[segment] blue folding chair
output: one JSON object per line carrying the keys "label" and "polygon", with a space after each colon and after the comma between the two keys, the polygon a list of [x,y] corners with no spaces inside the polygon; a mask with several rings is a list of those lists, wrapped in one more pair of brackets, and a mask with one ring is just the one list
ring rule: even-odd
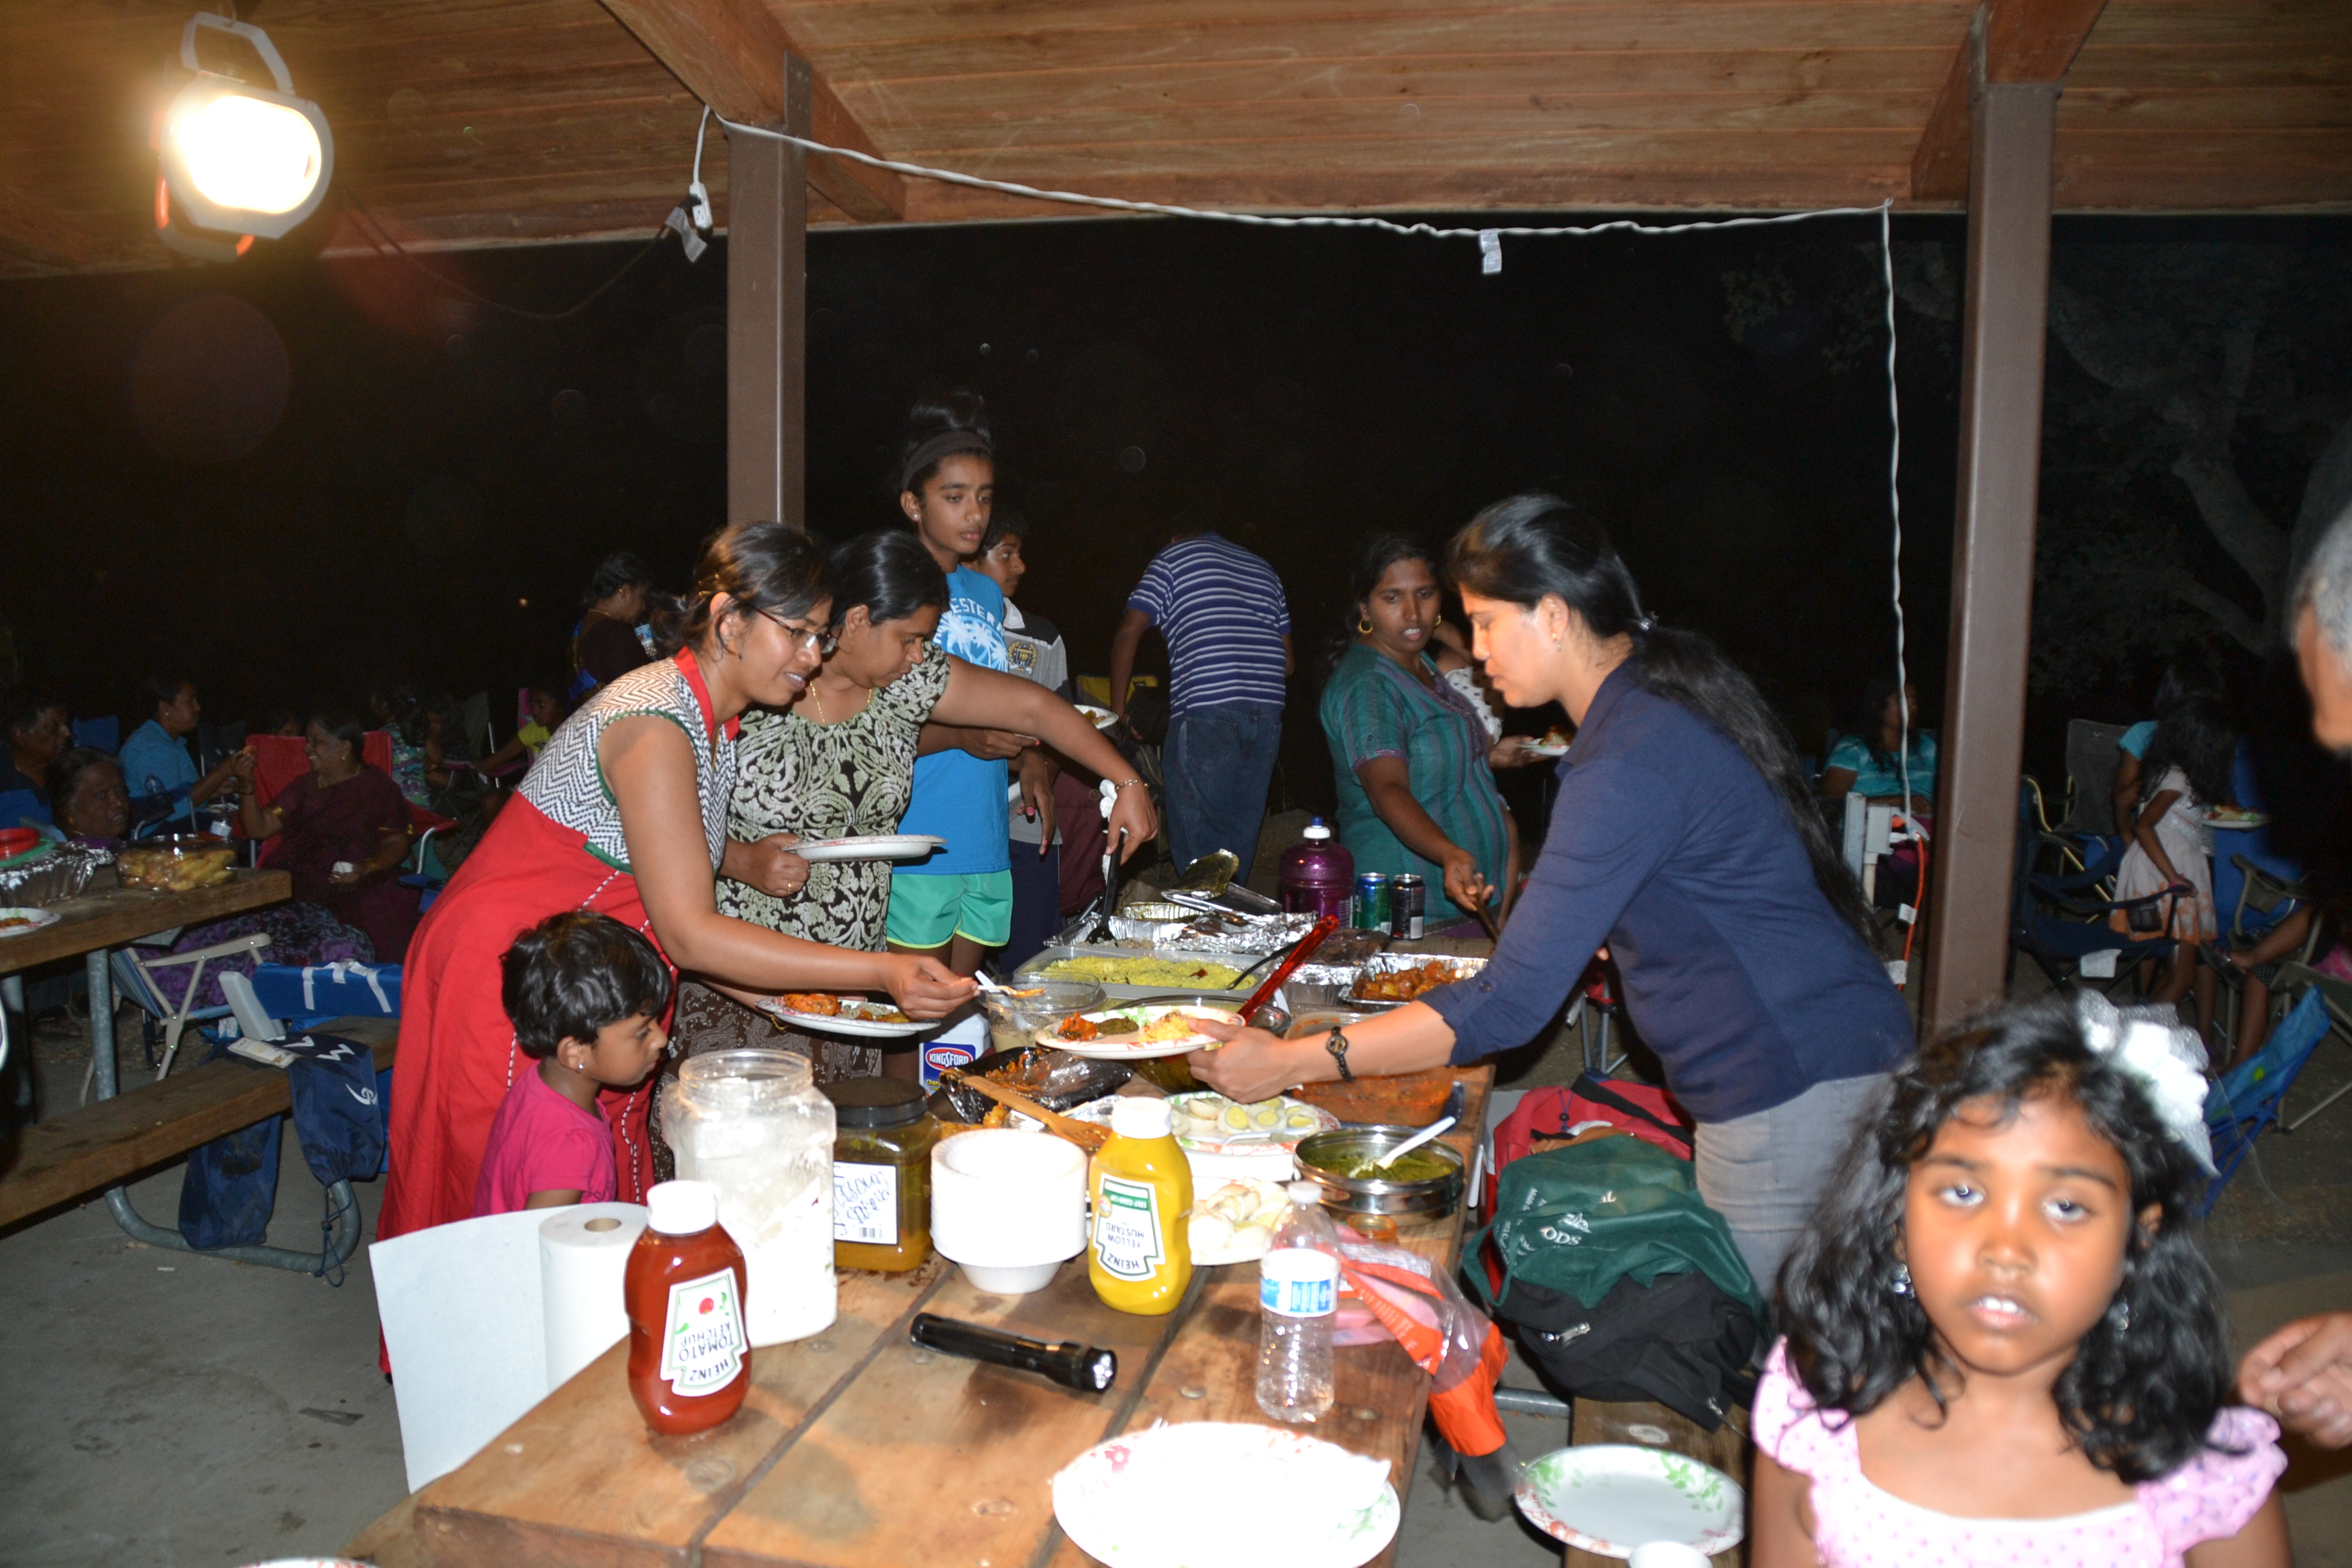
{"label": "blue folding chair", "polygon": [[2263,1131],[2279,1121],[2282,1100],[2331,1025],[2319,991],[2308,989],[2273,1031],[2259,1051],[2223,1075],[2210,1089],[2205,1112],[2217,1172],[2197,1210],[2200,1216],[2210,1213],[2224,1187]]}
{"label": "blue folding chair", "polygon": [[112,755],[120,751],[120,722],[117,716],[109,714],[95,719],[75,720],[72,726],[75,744],[79,747],[93,747]]}
{"label": "blue folding chair", "polygon": [[[2168,896],[2160,893],[2122,901],[2106,897],[2104,884],[2122,853],[2117,845],[2112,857],[2073,873],[2050,873],[2036,867],[2045,851],[2061,850],[2073,857],[2077,849],[2040,830],[2038,788],[2029,777],[2021,785],[2020,813],[2012,889],[2011,947],[2032,957],[2055,988],[2074,981],[2095,979],[2109,994],[2142,963],[2170,958],[2177,945],[2168,935],[2137,941],[2113,929],[2108,921],[2113,912],[2156,909]],[[2105,975],[2084,975],[2084,960],[2112,953],[2112,966]]]}

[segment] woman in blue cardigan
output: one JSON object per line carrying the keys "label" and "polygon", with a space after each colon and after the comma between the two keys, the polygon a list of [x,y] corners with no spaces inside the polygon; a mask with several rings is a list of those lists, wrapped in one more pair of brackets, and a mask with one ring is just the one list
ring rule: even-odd
{"label": "woman in blue cardigan", "polygon": [[1453,541],[1448,563],[1487,676],[1513,707],[1559,701],[1578,725],[1542,850],[1491,962],[1481,974],[1378,1017],[1300,1042],[1239,1029],[1223,1047],[1190,1058],[1194,1073],[1234,1099],[1255,1101],[1302,1083],[1475,1061],[1547,1034],[1594,952],[1605,945],[1617,963],[1631,1019],[1664,1065],[1668,1086],[1696,1121],[1699,1191],[1723,1215],[1764,1290],[1845,1148],[1849,1125],[1915,1041],[1911,1017],[1864,936],[1869,915],[1817,812],[1783,728],[1748,678],[1701,637],[1656,626],[1603,531],[1563,500],[1528,494],[1488,507]]}

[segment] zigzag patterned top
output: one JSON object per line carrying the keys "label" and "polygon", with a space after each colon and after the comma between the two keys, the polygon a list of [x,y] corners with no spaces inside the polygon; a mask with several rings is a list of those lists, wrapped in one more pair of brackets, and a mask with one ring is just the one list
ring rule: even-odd
{"label": "zigzag patterned top", "polygon": [[725,842],[728,804],[733,788],[737,763],[731,724],[713,742],[709,707],[699,691],[700,679],[684,666],[691,653],[644,666],[606,684],[562,724],[541,752],[518,793],[551,821],[583,835],[589,853],[619,870],[630,871],[620,816],[598,763],[597,749],[604,730],[616,720],[641,715],[656,715],[677,723],[688,738],[695,757],[698,793],[713,870],[719,865]]}

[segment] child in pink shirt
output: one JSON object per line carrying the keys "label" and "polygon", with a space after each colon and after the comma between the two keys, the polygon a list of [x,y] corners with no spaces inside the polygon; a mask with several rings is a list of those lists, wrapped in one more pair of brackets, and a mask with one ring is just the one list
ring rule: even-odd
{"label": "child in pink shirt", "polygon": [[616,1174],[610,1129],[596,1101],[600,1088],[626,1089],[643,1080],[661,1058],[667,1037],[658,1020],[671,998],[671,973],[648,941],[625,925],[603,915],[574,912],[554,916],[521,934],[503,958],[503,1000],[519,1049],[536,1065],[514,1079],[492,1125],[475,1190],[474,1215],[609,1201],[615,1196]]}
{"label": "child in pink shirt", "polygon": [[2127,1016],[2090,992],[1996,1011],[1927,1047],[1895,1075],[1876,1126],[1867,1127],[1780,1276],[1782,1341],[1773,1348],[1753,1406],[1756,1450],[1749,1563],[1759,1568],[2288,1568],[2289,1546],[2274,1483],[2285,1466],[2272,1417],[2230,1401],[2232,1383],[2218,1284],[2189,1229],[2191,1205],[2213,1171],[2203,1116],[2202,1049],[2166,1007]]}

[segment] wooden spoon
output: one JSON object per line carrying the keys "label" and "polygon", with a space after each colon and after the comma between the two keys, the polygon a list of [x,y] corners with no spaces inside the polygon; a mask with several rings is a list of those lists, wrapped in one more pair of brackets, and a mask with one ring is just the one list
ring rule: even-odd
{"label": "wooden spoon", "polygon": [[1098,1152],[1110,1139],[1110,1129],[1076,1120],[1043,1107],[1026,1097],[985,1078],[951,1068],[941,1072],[940,1079],[971,1089],[1041,1122],[1050,1131],[1091,1152]]}

